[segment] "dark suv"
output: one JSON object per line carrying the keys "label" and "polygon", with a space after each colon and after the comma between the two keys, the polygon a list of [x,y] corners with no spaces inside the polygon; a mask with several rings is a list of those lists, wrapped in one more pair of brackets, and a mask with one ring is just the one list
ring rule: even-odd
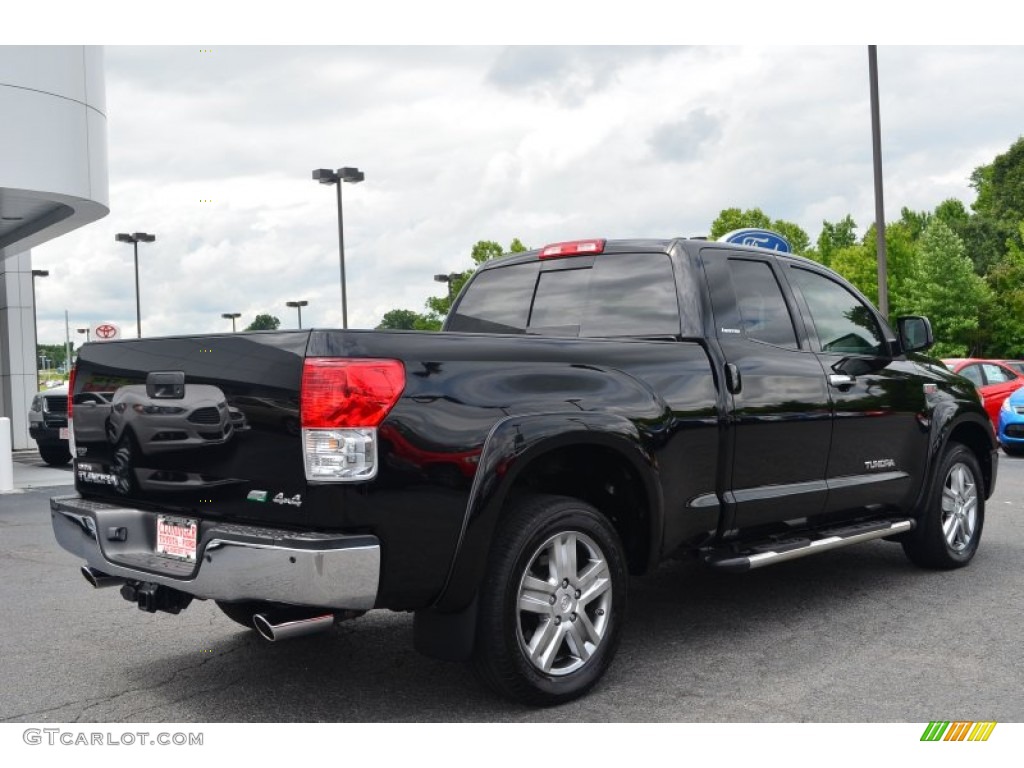
{"label": "dark suv", "polygon": [[68,390],[63,386],[35,394],[28,415],[30,436],[36,441],[42,459],[49,465],[60,466],[67,464],[71,458],[68,436]]}

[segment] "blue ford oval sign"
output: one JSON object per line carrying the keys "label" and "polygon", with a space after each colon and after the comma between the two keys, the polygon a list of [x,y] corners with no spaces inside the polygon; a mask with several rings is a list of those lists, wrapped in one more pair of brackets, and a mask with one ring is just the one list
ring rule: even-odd
{"label": "blue ford oval sign", "polygon": [[791,247],[787,240],[780,234],[769,230],[757,228],[744,228],[731,231],[721,236],[718,241],[768,249],[788,253],[792,251]]}

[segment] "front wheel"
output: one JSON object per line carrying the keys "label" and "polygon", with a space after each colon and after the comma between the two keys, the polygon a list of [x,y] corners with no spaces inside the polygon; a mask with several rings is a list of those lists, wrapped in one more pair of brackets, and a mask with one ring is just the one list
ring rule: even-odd
{"label": "front wheel", "polygon": [[982,532],[984,520],[985,495],[984,482],[977,459],[969,449],[959,443],[951,443],[946,449],[936,475],[933,487],[929,492],[919,515],[916,528],[902,542],[906,555],[915,563],[928,568],[949,569],[966,566],[976,553]]}
{"label": "front wheel", "polygon": [[55,445],[45,444],[38,445],[38,449],[41,457],[46,464],[52,466],[65,466],[71,459],[71,455],[67,444],[60,443]]}
{"label": "front wheel", "polygon": [[474,665],[482,680],[502,695],[531,704],[555,704],[578,698],[596,684],[614,657],[625,615],[627,588],[627,567],[619,537],[612,524],[591,505],[572,498],[553,496],[531,496],[519,501],[499,527],[492,550],[490,570],[482,584]]}

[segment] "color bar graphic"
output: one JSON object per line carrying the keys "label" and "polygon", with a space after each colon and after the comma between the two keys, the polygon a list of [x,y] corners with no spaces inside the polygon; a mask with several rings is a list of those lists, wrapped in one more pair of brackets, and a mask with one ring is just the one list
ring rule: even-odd
{"label": "color bar graphic", "polygon": [[922,741],[987,741],[997,724],[995,721],[972,722],[966,721],[931,721],[927,726],[920,739]]}

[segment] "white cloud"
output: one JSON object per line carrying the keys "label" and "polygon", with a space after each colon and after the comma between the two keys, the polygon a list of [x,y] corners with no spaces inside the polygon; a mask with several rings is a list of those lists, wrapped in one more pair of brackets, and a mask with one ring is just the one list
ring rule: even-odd
{"label": "white cloud", "polygon": [[[310,180],[313,167],[355,165],[366,173],[365,183],[343,187],[350,326],[371,328],[391,307],[421,309],[427,296],[443,293],[432,274],[467,268],[474,241],[520,239],[531,245],[585,236],[632,237],[705,234],[722,207],[760,207],[773,217],[796,221],[815,239],[822,219],[838,220],[850,212],[862,230],[874,220],[866,48],[860,46],[805,48],[598,48],[402,47],[360,48],[215,47],[206,55],[197,47],[107,48],[107,74],[111,215],[87,228],[35,249],[34,264],[52,271],[38,286],[40,340],[63,340],[63,311],[69,309],[72,327],[111,319],[134,332],[134,277],[130,246],[113,242],[116,232],[153,231],[158,241],[140,246],[143,327],[147,335],[225,331],[221,312],[241,311],[243,326],[258,312],[271,312],[290,327],[295,319],[285,300],[308,299],[303,325],[340,326],[336,193]],[[949,196],[972,201],[967,175],[1013,143],[1024,126],[1024,107],[1004,83],[1024,81],[1024,48],[881,48],[879,52],[887,216],[896,217],[901,206],[928,210]]]}

